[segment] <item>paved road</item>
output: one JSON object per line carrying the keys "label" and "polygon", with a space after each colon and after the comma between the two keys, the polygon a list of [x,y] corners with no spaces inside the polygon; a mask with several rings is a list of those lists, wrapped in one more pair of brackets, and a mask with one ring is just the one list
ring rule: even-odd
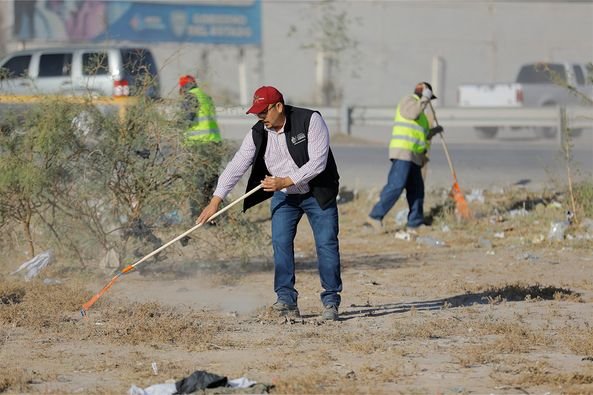
{"label": "paved road", "polygon": [[[495,140],[482,140],[477,138],[473,130],[469,128],[448,128],[444,124],[446,131],[445,138],[460,185],[465,191],[474,188],[506,187],[517,183],[531,189],[539,189],[555,181],[565,183],[566,172],[559,140],[553,139],[536,139],[533,132],[503,130]],[[381,188],[385,183],[390,163],[387,158],[387,147],[390,130],[384,128],[370,128],[366,130],[356,130],[354,136],[363,136],[367,138],[361,141],[339,135],[332,135],[332,147],[338,164],[341,177],[341,185],[350,188]],[[428,171],[426,188],[449,188],[453,181],[439,136],[434,139]],[[573,140],[575,168],[586,174],[582,176],[593,180],[593,130],[589,129]],[[251,119],[246,119],[243,125],[222,125],[225,138],[240,142],[251,126]]]}
{"label": "paved road", "polygon": [[[566,179],[566,167],[559,141],[553,140],[538,140],[531,137],[527,133],[502,135],[497,140],[489,141],[475,139],[470,130],[449,133],[446,137],[447,146],[462,189],[502,187],[518,184],[530,189],[539,189],[546,185],[553,185],[556,181],[565,185]],[[385,182],[390,165],[388,161],[386,144],[358,144],[338,142],[332,145],[341,176],[341,184],[349,188],[359,189],[366,188],[381,188]],[[427,188],[449,188],[452,184],[452,177],[440,138],[436,137],[431,150],[431,161],[428,166]],[[593,182],[593,133],[589,133],[573,140],[574,168],[583,174],[581,178],[586,177]]]}

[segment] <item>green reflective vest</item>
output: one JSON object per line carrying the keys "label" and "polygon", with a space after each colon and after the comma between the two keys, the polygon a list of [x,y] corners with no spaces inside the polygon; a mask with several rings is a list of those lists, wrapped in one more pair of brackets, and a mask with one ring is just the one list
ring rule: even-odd
{"label": "green reflective vest", "polygon": [[221,137],[218,125],[216,119],[215,107],[211,98],[211,97],[204,93],[200,88],[196,87],[189,90],[188,92],[196,96],[199,103],[199,110],[185,134],[186,142],[193,144],[197,144],[209,142],[221,142]]}
{"label": "green reflective vest", "polygon": [[[430,142],[428,138],[429,130],[429,122],[427,116],[423,113],[415,120],[410,120],[403,117],[400,113],[400,107],[398,104],[396,111],[390,144],[389,148],[402,149],[407,150],[417,154],[422,154],[428,151],[430,147]],[[420,98],[415,97],[417,101]]]}

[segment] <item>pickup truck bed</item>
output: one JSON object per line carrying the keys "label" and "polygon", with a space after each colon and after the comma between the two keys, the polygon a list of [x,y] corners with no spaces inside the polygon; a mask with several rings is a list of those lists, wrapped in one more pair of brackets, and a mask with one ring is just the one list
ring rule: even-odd
{"label": "pickup truck bed", "polygon": [[[466,84],[458,86],[458,106],[463,107],[496,108],[531,108],[547,106],[557,106],[584,105],[587,98],[593,98],[592,75],[586,66],[579,64],[567,63],[530,63],[522,66],[514,83],[474,84]],[[493,138],[497,135],[500,125],[495,125],[476,128],[477,134],[483,138]],[[531,128],[540,137],[551,138],[558,134],[556,128],[544,127],[537,128]],[[567,86],[574,87],[579,94],[570,91]],[[573,130],[573,134],[579,134],[581,130]],[[590,99],[588,104],[593,104]]]}

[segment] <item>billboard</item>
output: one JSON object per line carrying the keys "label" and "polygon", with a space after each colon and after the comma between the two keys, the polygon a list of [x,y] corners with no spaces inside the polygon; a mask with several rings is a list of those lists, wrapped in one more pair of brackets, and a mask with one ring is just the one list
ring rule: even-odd
{"label": "billboard", "polygon": [[231,4],[182,2],[75,0],[14,0],[14,15],[13,38],[20,41],[39,40],[71,42],[117,40],[144,42],[175,42],[244,45],[261,45],[261,0],[236,1]]}

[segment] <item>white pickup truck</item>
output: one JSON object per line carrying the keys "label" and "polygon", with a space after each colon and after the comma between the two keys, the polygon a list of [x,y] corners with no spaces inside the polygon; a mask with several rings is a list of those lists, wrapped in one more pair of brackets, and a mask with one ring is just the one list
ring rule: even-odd
{"label": "white pickup truck", "polygon": [[[592,98],[592,72],[591,65],[587,65],[572,63],[530,63],[522,66],[514,83],[476,84],[466,84],[458,86],[458,103],[459,107],[504,108],[535,107],[567,105],[583,105],[583,98],[568,89],[564,85],[569,85],[588,98]],[[494,138],[500,129],[497,125],[476,127],[477,134],[483,138]],[[533,128],[537,135],[541,137],[551,138],[556,135],[558,129],[550,127]],[[582,131],[575,130],[572,134],[578,134]]]}

